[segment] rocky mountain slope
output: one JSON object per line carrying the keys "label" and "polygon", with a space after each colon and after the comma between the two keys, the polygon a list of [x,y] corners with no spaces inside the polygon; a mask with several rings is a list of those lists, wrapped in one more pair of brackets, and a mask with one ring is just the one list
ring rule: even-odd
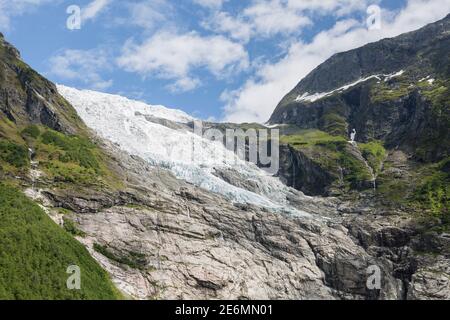
{"label": "rocky mountain slope", "polygon": [[[69,220],[65,225],[66,231],[54,223],[47,214],[48,212],[41,202],[33,202],[24,195],[38,193],[37,185],[41,178],[43,184],[51,186],[75,187],[78,181],[84,180],[92,189],[94,178],[101,177],[106,181],[112,181],[113,174],[107,170],[103,162],[104,154],[90,142],[86,127],[68,102],[58,94],[56,86],[39,75],[21,60],[19,52],[0,36],[0,239],[0,299],[114,299],[122,296],[112,283],[108,275],[89,254],[85,247],[73,238],[69,231],[73,231]],[[72,291],[67,289],[66,283],[68,276],[67,271],[70,265],[77,265],[83,274],[85,285],[82,290]]]}
{"label": "rocky mountain slope", "polygon": [[[308,75],[280,102],[269,122],[273,125],[278,124],[283,133],[282,169],[279,174],[286,184],[311,195],[348,195],[352,190],[363,191],[377,189],[373,192],[383,204],[407,206],[416,211],[426,210],[448,221],[449,176],[448,171],[450,140],[450,57],[450,15],[444,19],[413,32],[367,45],[361,48],[335,55]],[[347,144],[352,130],[356,130],[356,144]]]}
{"label": "rocky mountain slope", "polygon": [[[226,298],[232,299],[450,299],[449,237],[416,223],[415,217],[347,199],[311,197],[283,185],[254,166],[238,162],[236,167],[225,163],[209,163],[206,156],[198,163],[186,163],[180,155],[190,138],[191,118],[180,112],[142,104],[119,97],[55,86],[34,72],[20,60],[17,50],[1,39],[1,77],[0,162],[1,168],[0,213],[8,218],[0,223],[1,240],[10,250],[0,252],[0,298],[15,299],[39,298],[54,299],[104,299],[109,298],[158,299]],[[81,266],[81,292],[66,289],[66,268],[68,264]],[[381,287],[373,289],[366,285],[372,267],[380,270]],[[200,139],[207,155],[223,149],[222,144]],[[33,75],[24,82],[20,80],[24,70]],[[168,149],[178,156],[166,154]]]}

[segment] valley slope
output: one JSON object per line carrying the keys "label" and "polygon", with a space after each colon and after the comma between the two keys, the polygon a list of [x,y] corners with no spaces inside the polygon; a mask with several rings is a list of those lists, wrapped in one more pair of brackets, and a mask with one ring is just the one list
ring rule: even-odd
{"label": "valley slope", "polygon": [[[429,219],[421,225],[407,212],[370,204],[370,194],[358,200],[342,197],[310,197],[247,163],[210,163],[208,157],[224,147],[205,139],[199,140],[205,149],[198,163],[185,162],[182,156],[189,141],[196,138],[191,135],[191,117],[179,111],[148,105],[121,97],[57,86],[44,79],[22,61],[16,49],[1,39],[0,160],[0,213],[6,217],[0,225],[0,231],[8,251],[0,253],[0,299],[100,299],[121,298],[146,299],[450,299],[449,240],[445,233],[430,229]],[[313,149],[324,139],[348,149],[350,164],[353,156],[370,166],[371,160],[358,148],[349,147],[344,132],[339,136],[320,128],[308,135],[297,134],[297,130],[312,129],[297,124],[282,126],[288,143],[283,146],[317,167],[316,162],[296,147],[305,145]],[[66,267],[70,265],[80,265],[82,273],[81,292],[66,289]],[[374,290],[367,287],[368,267],[378,266],[382,275],[382,287]],[[429,161],[439,161],[441,150],[434,147]],[[377,155],[378,143],[366,147]],[[355,188],[366,188],[365,184],[355,183]],[[318,166],[317,173],[329,172]],[[19,270],[33,270],[31,275]]]}

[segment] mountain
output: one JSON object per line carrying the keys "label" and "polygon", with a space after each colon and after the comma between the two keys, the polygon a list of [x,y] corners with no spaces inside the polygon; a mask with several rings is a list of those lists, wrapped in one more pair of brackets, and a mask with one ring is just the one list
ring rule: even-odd
{"label": "mountain", "polygon": [[[281,100],[268,123],[278,126],[283,132],[282,167],[279,174],[286,184],[311,195],[358,196],[362,191],[372,193],[378,206],[394,208],[407,208],[414,212],[426,210],[448,222],[450,124],[450,15],[442,20],[429,25],[419,30],[367,45],[357,49],[335,55],[315,69]],[[356,145],[349,144],[350,133],[356,129]]]}
{"label": "mountain", "polygon": [[0,111],[0,115],[6,118],[16,126],[21,127],[31,124],[39,124],[44,125],[55,130],[71,134],[78,133],[86,129],[74,110],[57,92],[56,86],[33,70],[21,59],[19,51],[5,41],[3,36],[0,32],[0,56],[1,62],[0,77],[1,81],[0,86],[1,91],[0,98],[1,107]]}
{"label": "mountain", "polygon": [[[87,125],[95,130],[102,138],[107,139],[126,152],[140,157],[153,165],[163,167],[171,171],[176,177],[212,192],[219,193],[231,201],[241,203],[248,203],[287,212],[291,208],[286,200],[287,196],[291,191],[277,179],[270,176],[251,163],[240,160],[235,154],[227,150],[222,144],[205,139],[195,134],[191,124],[195,119],[180,111],[167,109],[161,106],[152,106],[141,102],[130,100],[120,96],[70,88],[63,86],[58,86],[59,91],[75,108]],[[292,208],[292,212],[303,214],[298,210]]]}
{"label": "mountain", "polygon": [[[0,169],[0,246],[8,249],[0,251],[0,299],[372,299],[450,299],[449,240],[439,217],[420,216],[371,201],[371,190],[361,199],[343,196],[336,191],[336,197],[309,196],[282,183],[288,175],[276,177],[228,152],[221,142],[193,134],[196,119],[180,111],[146,104],[119,96],[55,85],[39,75],[23,62],[15,48],[2,39],[0,46]],[[306,129],[293,125],[282,126],[282,173],[289,171],[287,164],[309,163],[315,171],[300,181],[307,186],[317,175],[334,175],[299,146],[305,146],[314,152],[325,143],[352,166],[343,169],[343,181],[350,181],[346,175],[366,174],[350,171],[362,164],[369,173],[379,150],[386,151],[380,142],[367,142],[368,156],[342,136],[336,136],[318,129]],[[75,265],[81,268],[81,291],[66,288],[67,268]],[[367,285],[369,270],[379,270],[383,285],[374,289]],[[206,123],[204,129],[244,126]],[[399,174],[410,174],[409,167],[402,167]],[[366,188],[356,178],[353,187]],[[434,167],[425,167],[434,174],[438,173]]]}
{"label": "mountain", "polygon": [[[0,41],[0,241],[0,299],[116,299],[122,297],[111,281],[109,276],[91,256],[86,248],[73,238],[70,232],[75,232],[68,220],[64,219],[66,231],[53,222],[42,202],[33,201],[24,194],[38,196],[37,188],[40,178],[50,180],[41,182],[46,185],[70,185],[75,186],[77,181],[93,181],[97,176],[109,177],[106,168],[101,174],[102,154],[89,140],[88,130],[70,104],[58,94],[56,86],[38,74],[21,60],[19,52],[1,36]],[[79,267],[84,279],[84,287],[78,291],[69,291],[66,285],[68,267],[75,264]]]}

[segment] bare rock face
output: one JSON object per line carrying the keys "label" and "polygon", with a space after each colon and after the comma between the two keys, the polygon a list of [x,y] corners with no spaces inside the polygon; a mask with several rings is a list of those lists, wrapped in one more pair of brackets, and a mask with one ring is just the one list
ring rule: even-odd
{"label": "bare rock face", "polygon": [[435,299],[440,300],[448,300],[450,296],[450,266],[447,260],[440,258],[433,258],[431,263],[428,267],[419,269],[413,276],[409,291],[410,293],[408,299],[429,300]]}
{"label": "bare rock face", "polygon": [[[122,266],[117,279],[123,282],[119,287],[135,298],[186,299],[207,298],[232,299],[327,299],[340,297],[337,291],[363,299],[369,294],[366,288],[366,268],[377,262],[350,239],[345,229],[330,227],[320,222],[299,220],[259,211],[242,212],[216,199],[216,204],[202,205],[178,206],[179,199],[163,199],[155,208],[138,209],[123,207],[114,207],[95,214],[84,214],[76,217],[81,229],[89,235],[82,241],[89,246],[96,244],[106,248],[111,254],[112,260],[103,263],[105,267],[115,277],[116,261],[127,261],[127,257],[141,257],[140,261],[134,260]],[[398,298],[395,281],[390,279],[393,283],[384,295],[393,298]],[[144,279],[137,288],[134,279],[137,277]]]}
{"label": "bare rock face", "polygon": [[22,126],[30,124],[40,124],[64,133],[73,134],[86,130],[85,126],[80,119],[71,105],[63,98],[58,93],[55,85],[40,75],[32,69],[21,59],[19,51],[13,46],[5,40],[2,34],[0,34],[0,116],[4,116],[17,125]]}
{"label": "bare rock face", "polygon": [[[256,206],[234,204],[225,198],[179,180],[167,171],[153,167],[141,159],[128,155],[106,142],[96,141],[108,156],[108,164],[125,186],[120,191],[102,190],[70,184],[55,184],[39,174],[39,164],[35,163],[28,177],[20,182],[26,188],[26,195],[38,202],[57,224],[64,225],[68,219],[72,220],[77,238],[109,273],[114,282],[123,293],[134,299],[449,299],[450,259],[448,236],[435,234],[423,234],[408,225],[408,219],[402,216],[380,215],[369,206],[357,209],[353,203],[344,203],[334,198],[312,198],[294,190],[286,195],[286,200],[294,207],[312,214],[304,217],[272,212]],[[55,86],[38,75],[21,61],[18,51],[4,41],[0,35],[0,113],[18,125],[41,124],[66,133],[78,133],[87,130],[70,105],[57,94]],[[233,171],[216,172],[218,176],[232,184],[262,193],[261,186],[246,181]],[[162,125],[178,127],[174,124],[161,121]]]}
{"label": "bare rock face", "polygon": [[[44,194],[56,206],[63,206],[73,212],[70,216],[86,236],[79,239],[99,262],[111,275],[114,282],[125,293],[135,299],[335,299],[349,298],[356,299],[401,299],[402,283],[392,276],[392,265],[367,252],[337,218],[324,218],[318,215],[311,218],[289,216],[250,206],[236,206],[220,196],[212,194],[178,180],[166,171],[150,167],[143,161],[114,150],[118,173],[123,172],[130,187],[119,194],[88,195],[80,191],[47,190]],[[368,266],[378,265],[383,274],[383,286],[378,290],[367,289]],[[304,197],[304,207],[331,213],[335,202]]]}
{"label": "bare rock face", "polygon": [[[314,213],[311,217],[299,217],[277,213],[253,206],[235,205],[222,197],[176,179],[170,172],[151,166],[141,159],[130,156],[106,143],[102,147],[110,153],[116,170],[127,183],[127,188],[117,193],[98,191],[48,188],[41,193],[50,215],[55,207],[64,207],[72,212],[64,217],[71,219],[84,236],[78,239],[109,274],[119,289],[132,299],[435,299],[450,298],[448,287],[449,272],[448,238],[435,235],[423,235],[408,226],[408,220],[401,216],[384,217],[365,212],[331,198],[327,199],[293,195],[295,206]],[[369,287],[374,270],[379,272],[380,287]],[[416,255],[421,250],[434,253],[433,257]]]}

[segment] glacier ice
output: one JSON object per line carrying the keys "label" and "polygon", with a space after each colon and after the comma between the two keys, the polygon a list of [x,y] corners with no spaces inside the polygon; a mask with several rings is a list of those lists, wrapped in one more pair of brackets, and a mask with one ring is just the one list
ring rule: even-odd
{"label": "glacier ice", "polygon": [[[103,138],[107,139],[130,154],[139,156],[154,166],[162,167],[171,171],[176,177],[212,192],[218,193],[237,203],[258,205],[272,210],[306,216],[307,213],[290,207],[286,197],[290,190],[278,179],[269,175],[254,164],[241,160],[221,143],[205,139],[188,129],[188,124],[196,119],[181,111],[147,104],[120,96],[87,90],[79,90],[58,84],[58,92],[71,103],[85,123]],[[235,170],[243,180],[251,181],[258,186],[258,193],[234,186],[214,175],[215,168]],[[183,128],[175,129],[160,123],[157,119],[162,119],[187,125]]]}

